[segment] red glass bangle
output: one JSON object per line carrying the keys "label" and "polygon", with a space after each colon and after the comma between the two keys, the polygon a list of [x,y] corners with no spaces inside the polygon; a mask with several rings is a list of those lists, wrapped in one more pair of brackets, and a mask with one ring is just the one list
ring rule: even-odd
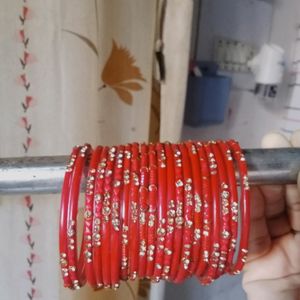
{"label": "red glass bangle", "polygon": [[[132,144],[115,147],[98,147],[93,151],[90,145],[74,147],[65,175],[62,192],[60,215],[59,244],[61,269],[65,286],[74,289],[80,288],[87,280],[94,289],[105,287],[118,288],[120,280],[140,278],[148,278],[157,282],[162,278],[178,283],[195,273],[201,283],[207,285],[226,272],[233,274],[239,273],[243,267],[247,257],[250,221],[249,185],[245,158],[238,143],[232,140],[227,142],[215,141],[202,143],[189,141],[181,144]],[[82,175],[87,175],[86,187],[82,244],[77,257],[77,213]],[[235,178],[239,173],[239,181]]]}
{"label": "red glass bangle", "polygon": [[176,212],[175,195],[175,173],[174,154],[171,146],[169,143],[165,143],[164,147],[165,147],[166,158],[167,176],[167,222],[165,242],[164,255],[163,271],[162,276],[165,279],[169,279],[170,270],[172,261],[174,234],[174,228]]}
{"label": "red glass bangle", "polygon": [[107,288],[111,287],[111,271],[110,267],[111,257],[111,249],[110,244],[111,226],[112,192],[112,182],[114,174],[113,175],[114,166],[116,151],[116,147],[111,147],[108,152],[107,161],[104,178],[104,195],[102,211],[101,216],[101,234],[103,242],[102,245],[102,256],[101,254],[102,262],[102,274],[103,278],[104,288]]}
{"label": "red glass bangle", "polygon": [[84,222],[84,227],[83,232],[84,238],[85,269],[86,277],[89,284],[95,289],[97,288],[97,284],[94,270],[93,261],[93,245],[92,243],[93,225],[94,197],[95,183],[97,167],[99,162],[102,149],[99,145],[94,151],[91,158],[87,179],[85,197]]}
{"label": "red glass bangle", "polygon": [[193,142],[190,141],[185,143],[185,144],[188,149],[192,170],[193,189],[194,193],[194,226],[193,239],[192,256],[190,269],[190,273],[193,274],[196,272],[197,267],[199,263],[201,247],[201,241],[202,217],[202,202],[201,197],[202,193],[201,184],[201,173],[198,155],[196,147]]}
{"label": "red glass bangle", "polygon": [[194,220],[194,212],[193,189],[192,174],[191,165],[188,153],[187,148],[184,144],[179,144],[179,149],[182,154],[182,159],[184,186],[184,202],[183,206],[184,214],[183,234],[182,239],[181,255],[179,267],[177,275],[174,282],[179,283],[183,281],[187,277],[191,274],[187,271],[189,271],[191,259],[192,244],[193,240]]}
{"label": "red glass bangle", "polygon": [[157,185],[158,181],[157,168],[157,161],[155,147],[152,143],[149,146],[149,168],[150,172],[149,183],[149,221],[148,219],[147,243],[148,247],[147,252],[147,257],[146,278],[152,279],[153,274],[154,270],[154,261],[156,249],[155,250],[156,238],[157,216],[156,217],[157,209],[157,200],[158,194],[157,196],[158,190]]}
{"label": "red glass bangle", "polygon": [[216,279],[224,273],[228,254],[229,244],[231,234],[230,221],[230,194],[228,177],[224,159],[219,148],[219,142],[211,144],[212,150],[215,156],[216,161],[218,168],[218,173],[220,185],[219,184],[220,190],[221,212],[221,217],[220,240],[220,253],[218,269]]}
{"label": "red glass bangle", "polygon": [[59,239],[60,258],[60,262],[61,268],[64,284],[64,286],[69,288],[73,288],[73,286],[69,274],[69,263],[67,253],[68,246],[67,241],[67,228],[68,206],[68,202],[71,182],[72,176],[74,169],[74,165],[81,147],[77,146],[73,148],[70,159],[66,168],[62,190],[61,200],[60,215]]}
{"label": "red glass bangle", "polygon": [[216,163],[216,160],[211,148],[211,142],[207,142],[209,143],[204,144],[204,148],[209,165],[210,173],[210,178],[212,197],[213,227],[213,233],[210,245],[210,251],[209,264],[207,269],[205,273],[202,278],[200,278],[202,284],[207,285],[214,281],[216,277],[216,274],[218,266],[220,253],[220,239],[219,235],[220,229],[220,209],[219,188],[218,167]]}
{"label": "red glass bangle", "polygon": [[146,255],[147,249],[147,225],[149,217],[148,206],[148,196],[149,190],[148,192],[149,182],[149,167],[148,146],[145,144],[141,144],[141,154],[140,152],[141,158],[140,174],[139,207],[139,239],[140,243],[139,248],[139,262],[138,264],[139,268],[138,272],[139,278],[146,278],[146,271],[147,259]]}
{"label": "red glass bangle", "polygon": [[128,260],[129,256],[128,245],[129,238],[128,234],[129,224],[129,219],[130,187],[130,183],[131,179],[130,175],[131,165],[131,144],[127,144],[125,147],[124,156],[124,161],[123,182],[124,186],[123,187],[123,191],[121,201],[121,215],[122,233],[121,256],[121,280],[128,280]]}
{"label": "red glass bangle", "polygon": [[93,233],[92,237],[94,270],[97,284],[97,288],[103,288],[102,263],[102,242],[101,229],[102,213],[104,194],[104,182],[107,159],[108,147],[103,147],[101,152],[99,164],[98,164],[97,168],[95,184],[94,197],[93,225]]}
{"label": "red glass bangle", "polygon": [[212,237],[212,194],[210,184],[210,174],[208,162],[206,157],[206,153],[205,153],[203,144],[197,141],[196,147],[200,164],[201,176],[201,183],[202,189],[201,198],[203,202],[203,209],[202,218],[203,218],[201,247],[201,255],[198,266],[197,265],[196,275],[199,279],[207,269],[209,261],[210,245]]}
{"label": "red glass bangle", "polygon": [[240,199],[240,206],[239,210],[241,214],[241,227],[240,242],[237,259],[230,272],[230,273],[234,274],[238,274],[242,269],[246,261],[248,252],[248,248],[250,225],[250,190],[248,180],[248,173],[247,166],[244,155],[239,145],[236,141],[231,140],[228,143],[239,169],[240,177],[241,194]]}
{"label": "red glass bangle", "polygon": [[119,287],[120,274],[121,248],[121,238],[120,227],[121,229],[120,218],[121,195],[123,187],[123,164],[124,150],[124,146],[117,147],[115,163],[114,169],[113,192],[112,196],[111,223],[111,235],[110,239],[111,255],[111,283],[113,288],[116,289]]}
{"label": "red glass bangle", "polygon": [[235,168],[233,162],[233,158],[231,152],[228,145],[224,141],[219,141],[218,144],[225,162],[226,171],[228,178],[230,195],[229,200],[229,207],[230,227],[231,233],[227,258],[226,265],[226,272],[230,269],[233,263],[233,259],[235,251],[238,232],[238,196],[236,179],[235,174]]}
{"label": "red glass bangle", "polygon": [[84,168],[88,162],[90,158],[91,146],[86,144],[81,148],[78,156],[75,162],[74,169],[72,176],[69,196],[68,205],[68,218],[67,222],[68,226],[67,230],[68,232],[68,247],[67,252],[69,264],[69,272],[73,285],[75,289],[84,285],[86,280],[85,275],[85,267],[83,247],[84,239],[82,240],[82,244],[78,260],[77,255],[77,221],[78,205],[80,190],[81,179],[83,174]]}
{"label": "red glass bangle", "polygon": [[155,265],[153,277],[157,283],[161,278],[162,270],[163,269],[164,255],[165,242],[166,228],[167,204],[166,196],[167,190],[167,178],[166,161],[166,157],[164,148],[164,144],[158,143],[156,145],[157,158],[158,166],[158,193],[157,214],[158,220],[157,225],[158,227],[156,233],[157,238],[156,245],[155,262],[154,267]]}
{"label": "red glass bangle", "polygon": [[174,248],[172,259],[170,273],[170,280],[174,282],[177,276],[178,271],[178,267],[180,263],[181,252],[182,246],[182,239],[184,218],[183,213],[184,191],[184,187],[182,165],[182,154],[177,144],[172,144],[172,149],[174,154],[175,168],[175,189],[176,215],[175,220],[174,239],[173,250]]}
{"label": "red glass bangle", "polygon": [[139,198],[138,200],[139,192],[139,171],[140,167],[139,156],[139,147],[137,143],[133,143],[132,146],[131,171],[130,201],[129,208],[129,229],[130,233],[129,246],[129,273],[130,279],[134,280],[136,278],[138,269],[138,263],[139,241],[139,224],[138,220],[139,214]]}

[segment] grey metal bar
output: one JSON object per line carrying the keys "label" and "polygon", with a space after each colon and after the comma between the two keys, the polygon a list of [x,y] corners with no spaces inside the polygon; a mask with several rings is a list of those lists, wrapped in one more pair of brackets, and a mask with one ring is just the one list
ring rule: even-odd
{"label": "grey metal bar", "polygon": [[[65,168],[68,160],[68,156],[54,156],[52,157],[38,157],[8,158],[0,159],[0,194],[21,194],[28,193],[32,194],[58,193],[61,191]],[[300,148],[284,148],[280,149],[247,149],[243,150],[248,164],[249,172],[249,183],[253,185],[264,184],[288,184],[295,183],[297,179],[297,175],[300,170]]]}

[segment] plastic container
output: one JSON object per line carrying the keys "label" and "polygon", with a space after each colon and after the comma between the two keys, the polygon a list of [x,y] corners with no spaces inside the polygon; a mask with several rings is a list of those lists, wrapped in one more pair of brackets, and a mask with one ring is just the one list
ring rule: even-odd
{"label": "plastic container", "polygon": [[185,124],[196,127],[223,123],[227,112],[231,85],[231,78],[226,76],[221,76],[213,73],[216,72],[213,66],[213,72],[212,72],[212,68],[207,67],[207,63],[204,68],[200,63],[200,68],[203,76],[197,77],[192,74],[189,75],[187,93],[185,112]]}

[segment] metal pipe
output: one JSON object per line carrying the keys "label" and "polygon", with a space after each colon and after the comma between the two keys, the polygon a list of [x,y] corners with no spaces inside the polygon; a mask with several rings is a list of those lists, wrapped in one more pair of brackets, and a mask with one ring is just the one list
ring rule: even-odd
{"label": "metal pipe", "polygon": [[[30,194],[60,193],[61,189],[66,165],[68,160],[68,156],[54,156],[52,157],[36,157],[8,158],[0,159],[0,194],[19,194],[30,193]],[[249,182],[251,185],[270,184],[289,184],[296,183],[297,179],[297,175],[300,170],[300,148],[283,148],[279,149],[247,149],[243,150],[248,164],[249,172]],[[84,189],[84,182],[81,187]]]}

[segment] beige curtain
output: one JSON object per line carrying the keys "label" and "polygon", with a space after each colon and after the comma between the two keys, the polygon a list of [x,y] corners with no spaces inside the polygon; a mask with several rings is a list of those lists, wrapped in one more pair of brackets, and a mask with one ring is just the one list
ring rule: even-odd
{"label": "beige curtain", "polygon": [[[0,0],[0,79],[0,157],[48,155],[65,155],[69,153],[73,145],[88,142],[92,144],[117,144],[135,141],[148,141],[152,100],[155,93],[159,103],[154,114],[157,120],[161,119],[161,139],[179,140],[185,92],[185,85],[188,56],[190,15],[186,12],[191,10],[191,0],[179,1],[167,1],[164,17],[164,49],[166,76],[164,83],[156,82],[156,90],[152,89],[154,49],[158,2],[145,0],[92,0],[88,1],[74,0]],[[118,299],[132,299],[138,290],[138,284],[122,285],[118,292],[105,291],[95,294],[88,287],[76,292],[63,289],[58,266],[58,225],[59,195],[21,195],[0,197],[0,289],[1,299]],[[149,282],[143,282],[140,286],[140,295],[147,296]],[[172,27],[176,32],[174,36]]]}

